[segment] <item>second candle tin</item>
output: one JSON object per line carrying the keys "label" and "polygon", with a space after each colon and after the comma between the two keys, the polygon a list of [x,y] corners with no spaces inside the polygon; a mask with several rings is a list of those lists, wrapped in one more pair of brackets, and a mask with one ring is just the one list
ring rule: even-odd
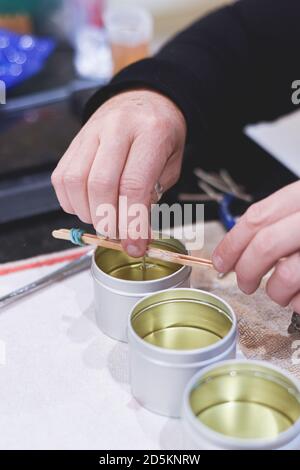
{"label": "second candle tin", "polygon": [[150,410],[166,416],[175,417],[180,417],[182,399],[185,386],[192,376],[203,367],[221,360],[235,357],[236,349],[236,337],[237,327],[235,314],[230,306],[220,298],[207,292],[194,289],[171,289],[155,293],[137,303],[130,316],[128,327],[128,337],[130,348],[130,363],[131,385],[133,395],[143,406]]}
{"label": "second candle tin", "polygon": [[[189,287],[191,268],[187,266],[182,266],[166,261],[145,259],[147,269],[143,270],[143,259],[130,258],[126,253],[104,248],[99,248],[95,251],[92,263],[92,274],[94,281],[94,293],[97,324],[104,333],[113,338],[122,341],[127,341],[127,324],[129,315],[136,302],[148,295],[159,290],[177,287]],[[188,253],[182,243],[175,239],[168,238],[153,241],[150,246],[157,248],[164,248],[173,252]]]}

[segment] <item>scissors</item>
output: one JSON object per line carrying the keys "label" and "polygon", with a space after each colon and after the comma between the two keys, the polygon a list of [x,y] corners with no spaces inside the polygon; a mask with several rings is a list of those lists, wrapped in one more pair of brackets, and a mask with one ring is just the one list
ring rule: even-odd
{"label": "scissors", "polygon": [[300,334],[300,314],[293,312],[292,319],[291,317],[291,322],[288,328],[288,332],[289,334],[293,334],[299,332]]}
{"label": "scissors", "polygon": [[230,231],[236,223],[237,218],[233,214],[231,209],[234,202],[240,200],[249,203],[253,200],[252,196],[244,192],[244,189],[237,185],[226,170],[221,170],[219,174],[210,174],[199,168],[196,168],[194,172],[198,179],[198,185],[211,200],[215,200],[218,204],[219,207],[218,216],[226,231]]}

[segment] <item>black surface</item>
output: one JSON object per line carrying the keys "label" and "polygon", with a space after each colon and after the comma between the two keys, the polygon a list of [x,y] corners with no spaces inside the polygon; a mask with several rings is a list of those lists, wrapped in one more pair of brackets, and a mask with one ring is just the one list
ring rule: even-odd
{"label": "black surface", "polygon": [[[172,203],[177,201],[179,192],[198,192],[197,181],[193,174],[194,166],[201,166],[208,170],[215,170],[226,167],[235,179],[245,185],[247,189],[259,199],[279,188],[295,180],[295,176],[251,141],[240,135],[230,137],[208,138],[203,136],[202,145],[196,149],[188,148],[186,153],[182,176],[180,182],[165,195],[162,202]],[[89,231],[93,231],[92,226],[84,226],[76,217],[65,214],[60,210],[47,215],[35,217],[12,224],[3,224],[0,228],[0,262],[5,262],[22,259],[41,254],[65,249],[71,247],[70,243],[53,239],[51,235],[52,230],[59,228],[84,227]],[[205,214],[206,220],[216,219],[218,215],[217,206],[215,202],[210,202],[205,205]],[[244,156],[241,162],[240,155]]]}
{"label": "black surface", "polygon": [[[70,245],[55,241],[51,236],[51,228],[78,226],[77,219],[57,210],[58,205],[50,181],[51,172],[80,127],[83,106],[91,93],[73,93],[69,100],[35,108],[31,108],[25,111],[6,114],[1,108],[0,123],[1,146],[0,151],[0,197],[0,211],[3,216],[15,216],[34,212],[37,208],[42,209],[44,204],[48,204],[48,208],[44,207],[46,211],[55,209],[55,212],[41,216],[27,218],[14,223],[0,223],[0,262],[2,263],[62,249]],[[51,90],[68,85],[75,78],[75,72],[73,66],[73,52],[67,45],[59,45],[47,62],[43,71],[14,89],[8,95],[8,102],[23,97],[29,97],[38,92]],[[27,198],[26,191],[30,190],[27,183],[31,179],[41,186],[40,191]],[[41,177],[37,178],[40,172]]]}
{"label": "black surface", "polygon": [[[50,253],[66,249],[71,248],[70,243],[54,239],[51,235],[52,230],[59,228],[69,228],[79,226],[77,217],[66,214],[61,211],[57,211],[46,215],[30,218],[13,223],[2,225],[0,235],[0,263],[10,262],[15,260],[28,258],[37,255]],[[93,230],[90,226],[86,226],[89,231]],[[84,223],[79,225],[84,228]]]}
{"label": "black surface", "polygon": [[[59,205],[54,193],[51,183],[51,173],[73,138],[81,127],[83,108],[87,100],[94,91],[93,84],[89,82],[74,80],[75,76],[72,63],[73,53],[68,47],[62,46],[57,48],[47,63],[45,68],[40,74],[16,88],[9,96],[7,106],[0,107],[0,138],[1,144],[0,155],[0,229],[3,223],[25,218],[40,214],[45,214],[59,209]],[[27,105],[24,108],[24,99]],[[37,93],[39,98],[37,103]]]}
{"label": "black surface", "polygon": [[0,117],[0,129],[1,141],[0,160],[1,174],[0,178],[11,176],[18,174],[30,174],[35,170],[51,166],[53,168],[66,149],[69,143],[76,133],[80,128],[80,117],[74,114],[71,110],[71,105],[69,101],[65,101],[20,112],[15,112]]}
{"label": "black surface", "polygon": [[13,178],[8,178],[0,180],[0,224],[8,223],[33,216],[48,213],[59,209],[60,207],[51,183],[51,171],[42,171],[40,172],[35,172],[29,175],[24,175]]}
{"label": "black surface", "polygon": [[[177,201],[179,192],[198,193],[197,181],[193,174],[194,167],[201,166],[207,170],[217,170],[221,168],[227,168],[236,181],[242,184],[259,199],[296,178],[261,149],[241,134],[223,134],[217,131],[211,135],[199,132],[197,144],[187,148],[182,175],[180,182],[165,195],[162,202],[172,203]],[[21,175],[32,174],[39,171],[51,171],[80,126],[80,118],[86,96],[81,94],[70,101],[53,106],[34,110],[32,117],[29,112],[28,125],[8,127],[12,124],[5,118],[4,125],[8,126],[2,135],[0,153],[0,183],[8,184],[10,179]],[[54,240],[51,235],[51,231],[57,228],[83,226],[76,217],[70,216],[59,210],[45,215],[33,217],[13,223],[0,224],[0,263],[21,259],[70,247],[70,243]],[[47,68],[43,72],[14,91],[14,97],[64,85],[75,76],[72,64],[72,51],[65,47],[59,47],[47,64]],[[205,204],[205,215],[207,220],[217,217],[217,205],[213,202]],[[5,211],[9,212],[14,210],[10,202],[6,201]],[[33,119],[38,115],[39,119]],[[90,231],[93,227],[87,227]]]}

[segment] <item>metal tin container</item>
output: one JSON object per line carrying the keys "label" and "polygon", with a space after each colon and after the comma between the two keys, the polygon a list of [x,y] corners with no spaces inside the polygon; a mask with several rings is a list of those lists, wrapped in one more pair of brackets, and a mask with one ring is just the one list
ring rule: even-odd
{"label": "metal tin container", "polygon": [[[188,287],[191,271],[191,267],[178,265],[166,261],[130,258],[126,253],[99,247],[95,252],[92,263],[92,274],[94,281],[94,292],[97,323],[101,330],[107,335],[121,341],[127,341],[127,326],[129,314],[136,302],[151,293],[164,289],[175,287]],[[163,248],[174,252],[187,253],[182,243],[175,239],[154,240],[150,247]],[[146,270],[142,269],[144,260],[146,264]]]}
{"label": "metal tin container", "polygon": [[206,365],[222,360],[235,357],[236,347],[236,317],[230,306],[220,298],[207,292],[194,289],[172,289],[162,291],[149,296],[141,301],[134,307],[129,319],[128,336],[130,347],[130,367],[132,392],[135,398],[145,407],[150,410],[166,416],[175,417],[180,416],[183,393],[187,383],[194,374]]}
{"label": "metal tin container", "polygon": [[182,414],[185,438],[185,447],[189,449],[250,450],[261,450],[300,449],[300,391],[299,384],[295,379],[279,368],[262,361],[234,360],[236,361],[226,361],[206,368],[191,379],[184,393]]}

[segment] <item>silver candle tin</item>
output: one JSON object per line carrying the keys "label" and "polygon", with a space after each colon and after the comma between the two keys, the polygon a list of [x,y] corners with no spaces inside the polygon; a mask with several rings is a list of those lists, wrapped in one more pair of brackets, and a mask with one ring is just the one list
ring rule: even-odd
{"label": "silver candle tin", "polygon": [[207,367],[193,377],[187,386],[184,394],[182,415],[185,439],[185,447],[189,449],[250,450],[300,449],[300,392],[299,383],[288,374],[279,368],[262,361],[234,360],[236,361],[227,361]]}
{"label": "silver candle tin", "polygon": [[[94,292],[96,316],[97,323],[100,329],[107,335],[115,339],[126,342],[127,340],[127,328],[128,318],[131,311],[136,302],[148,295],[159,290],[177,287],[189,287],[191,268],[187,266],[182,266],[176,265],[167,261],[155,261],[146,259],[146,263],[154,268],[148,272],[149,276],[149,280],[141,280],[141,269],[142,259],[131,258],[126,253],[99,247],[95,252],[92,263],[92,274],[94,281]],[[163,239],[153,241],[150,246],[157,248],[164,248],[171,251],[183,253],[187,253],[182,243],[175,239]]]}
{"label": "silver candle tin", "polygon": [[154,412],[171,417],[180,417],[182,400],[185,386],[192,376],[203,367],[221,360],[235,357],[236,349],[236,334],[237,328],[235,315],[231,307],[220,298],[207,292],[194,289],[170,289],[153,294],[142,300],[134,307],[129,319],[128,328],[128,336],[130,348],[130,363],[131,385],[133,395],[143,406]]}

